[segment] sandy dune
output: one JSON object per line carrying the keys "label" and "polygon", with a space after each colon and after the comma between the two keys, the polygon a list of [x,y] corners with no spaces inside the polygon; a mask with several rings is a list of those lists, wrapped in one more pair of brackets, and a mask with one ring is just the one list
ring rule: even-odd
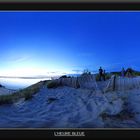
{"label": "sandy dune", "polygon": [[54,89],[47,89],[47,87],[42,87],[38,93],[33,96],[35,97],[30,100],[26,101],[23,99],[13,104],[9,105],[0,105],[0,127],[3,128],[38,128],[36,127],[43,128],[111,128],[140,128],[140,107],[139,109],[140,103],[140,89],[136,88],[122,92],[121,90],[112,91],[104,92],[104,89],[107,85],[109,81],[104,82],[97,82],[98,90],[86,89],[81,88],[77,89],[70,87],[65,86]]}
{"label": "sandy dune", "polygon": [[14,93],[16,90],[9,89],[2,87],[0,87],[0,95],[5,95]]}

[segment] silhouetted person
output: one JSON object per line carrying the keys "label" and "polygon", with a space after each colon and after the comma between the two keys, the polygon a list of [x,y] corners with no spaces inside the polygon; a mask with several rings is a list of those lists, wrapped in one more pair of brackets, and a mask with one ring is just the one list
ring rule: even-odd
{"label": "silhouetted person", "polygon": [[121,75],[123,77],[125,77],[125,70],[126,69],[122,68]]}
{"label": "silhouetted person", "polygon": [[99,72],[99,78],[100,82],[103,76],[103,71],[102,67],[100,67]]}

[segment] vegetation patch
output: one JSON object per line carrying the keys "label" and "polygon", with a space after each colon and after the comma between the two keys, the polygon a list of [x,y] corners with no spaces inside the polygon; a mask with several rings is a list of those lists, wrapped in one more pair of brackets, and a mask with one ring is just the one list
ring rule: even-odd
{"label": "vegetation patch", "polygon": [[114,115],[107,115],[106,113],[102,113],[101,116],[103,119],[104,120],[106,120],[108,118],[114,119],[118,119],[123,121],[124,120],[129,120],[133,118],[134,116],[134,114],[126,110],[124,110],[119,113],[120,114]]}
{"label": "vegetation patch", "polygon": [[42,80],[41,82],[37,83],[26,88],[18,91],[12,94],[8,95],[1,95],[0,98],[0,104],[6,104],[13,103],[21,98],[24,98],[26,100],[31,99],[35,93],[36,95],[37,91],[38,93],[43,84]]}
{"label": "vegetation patch", "polygon": [[[107,80],[111,78],[112,74],[108,73],[105,74],[105,79]],[[96,81],[100,81],[100,75],[98,74],[96,74],[95,79],[96,77]]]}
{"label": "vegetation patch", "polygon": [[59,78],[59,79],[64,78],[71,78],[71,76],[64,75]]}
{"label": "vegetation patch", "polygon": [[60,86],[60,84],[54,80],[50,81],[47,83],[47,88],[56,88]]}
{"label": "vegetation patch", "polygon": [[85,69],[81,75],[81,76],[86,75],[91,75],[91,72],[87,69]]}
{"label": "vegetation patch", "polygon": [[51,97],[53,98],[48,98],[48,102],[49,104],[59,99],[55,98]]}
{"label": "vegetation patch", "polygon": [[45,81],[41,81],[42,85],[43,86],[47,86],[48,83],[52,81],[53,80],[43,80]]}
{"label": "vegetation patch", "polygon": [[4,87],[4,86],[0,84],[0,88],[3,87]]}

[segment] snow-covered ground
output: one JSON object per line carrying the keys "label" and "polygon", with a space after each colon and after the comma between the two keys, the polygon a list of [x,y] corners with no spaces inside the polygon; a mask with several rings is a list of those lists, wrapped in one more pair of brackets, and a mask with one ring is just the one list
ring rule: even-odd
{"label": "snow-covered ground", "polygon": [[3,128],[117,128],[140,128],[140,89],[134,89],[123,92],[121,91],[117,91],[104,93],[102,89],[106,87],[107,82],[98,82],[99,90],[79,89],[63,86],[65,87],[59,87],[55,89],[47,89],[46,87],[42,87],[38,93],[34,95],[32,99],[25,101],[22,99],[14,104],[6,105],[0,105],[0,127]]}

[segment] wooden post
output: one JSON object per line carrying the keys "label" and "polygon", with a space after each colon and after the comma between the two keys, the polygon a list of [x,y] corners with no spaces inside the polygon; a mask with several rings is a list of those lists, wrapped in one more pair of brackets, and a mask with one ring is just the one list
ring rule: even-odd
{"label": "wooden post", "polygon": [[113,74],[113,91],[115,91],[116,78],[115,74],[114,76]]}

